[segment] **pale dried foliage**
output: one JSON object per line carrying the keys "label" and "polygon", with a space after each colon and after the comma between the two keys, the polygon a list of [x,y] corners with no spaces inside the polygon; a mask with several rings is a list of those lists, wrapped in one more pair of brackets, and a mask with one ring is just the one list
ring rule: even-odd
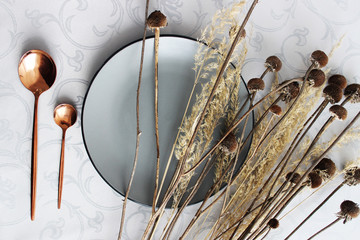
{"label": "pale dried foliage", "polygon": [[[306,119],[302,117],[307,115],[312,111],[314,106],[319,100],[321,96],[321,90],[308,87],[306,87],[305,92],[301,95],[299,100],[286,118],[271,135],[267,139],[254,157],[244,165],[234,184],[236,191],[232,196],[225,212],[228,213],[222,220],[220,230],[225,229],[230,226],[244,214],[244,213],[254,196],[262,185],[265,179],[268,175],[270,171],[282,156],[296,133],[294,130],[299,128]],[[252,156],[252,151],[259,143],[268,122],[264,120],[254,134],[249,154],[248,156]],[[265,196],[265,195],[259,199],[259,203],[263,201]],[[279,179],[277,186],[280,184],[283,179]],[[225,240],[230,235],[224,235]],[[257,213],[255,211],[250,217]],[[267,193],[266,188],[264,193]],[[314,152],[317,152],[317,148]],[[245,226],[247,224],[241,224]]]}
{"label": "pale dried foliage", "polygon": [[[213,87],[224,57],[231,45],[232,41],[227,31],[234,25],[238,24],[238,17],[245,2],[241,2],[233,5],[233,7],[225,10],[218,11],[213,18],[212,24],[204,30],[199,41],[207,45],[200,44],[197,52],[195,56],[195,83],[200,89],[201,94],[196,95],[191,108],[180,129],[180,134],[176,146],[174,154],[178,161],[182,159],[186,150],[207,100]],[[241,66],[245,58],[247,50],[243,41],[239,41],[234,52],[231,62],[238,63],[239,67],[228,67],[225,72],[222,79],[208,108],[204,119],[201,124],[195,140],[191,147],[190,154],[187,159],[184,167],[185,171],[189,170],[192,166],[198,162],[205,151],[209,148],[214,131],[221,119],[226,117],[228,119],[235,115],[238,108],[239,96],[241,81],[240,75],[241,71]],[[175,208],[186,190],[192,174],[188,174],[182,178],[178,188],[174,194],[173,208]]]}
{"label": "pale dried foliage", "polygon": [[[322,98],[322,87],[314,88],[306,84],[304,91],[286,117],[268,137],[264,139],[265,134],[278,122],[272,120],[277,119],[268,114],[256,129],[252,136],[252,140],[245,164],[241,168],[235,179],[230,180],[230,172],[227,172],[224,182],[230,184],[231,194],[224,202],[220,217],[215,218],[215,222],[207,237],[213,237],[217,236],[234,224],[243,216],[271,172],[284,155],[296,135],[307,119],[303,116],[310,116]],[[178,161],[182,161],[199,119],[204,109],[223,62],[235,35],[229,33],[231,28],[239,29],[239,16],[246,1],[242,1],[238,3],[234,3],[230,8],[218,11],[214,16],[210,25],[205,28],[199,40],[204,44],[199,44],[198,50],[195,56],[195,74],[194,89],[199,92],[191,101],[191,108],[185,113],[185,117],[179,129],[179,136],[176,142],[174,154]],[[228,67],[225,72],[206,111],[205,115],[185,163],[184,172],[188,171],[198,162],[213,143],[213,135],[220,122],[224,123],[224,131],[230,128],[241,106],[239,95],[241,83],[241,70],[247,51],[243,38],[236,46],[230,61],[237,67]],[[329,139],[322,139],[314,145],[302,162],[298,172],[303,174],[313,162],[321,156],[325,149],[333,143],[337,136],[333,136]],[[215,156],[215,182],[223,174],[231,159],[235,157],[235,153],[229,154],[224,153],[218,148],[211,156]],[[285,169],[284,175],[296,167],[313,140],[307,136],[300,142]],[[188,189],[188,185],[194,173],[183,176],[173,196],[173,208],[176,210],[183,196]],[[359,128],[353,127],[336,145],[340,147],[358,138]],[[279,95],[275,94],[263,102],[256,110],[256,120],[260,117]],[[243,232],[259,211],[254,211],[246,217],[238,228],[237,233]],[[272,186],[272,181],[264,189],[254,206],[264,201]],[[284,177],[280,177],[274,185],[271,195],[284,183]],[[272,83],[271,89],[276,88],[279,84],[277,72]],[[210,214],[211,210],[194,226],[201,226]],[[289,109],[291,103],[280,103],[284,113]],[[220,239],[229,239],[233,231],[229,231],[222,235]],[[330,55],[339,47],[340,43],[335,46]],[[351,166],[357,165],[360,161],[358,158]],[[242,129],[236,129],[237,137]],[[244,139],[238,137],[240,145]]]}

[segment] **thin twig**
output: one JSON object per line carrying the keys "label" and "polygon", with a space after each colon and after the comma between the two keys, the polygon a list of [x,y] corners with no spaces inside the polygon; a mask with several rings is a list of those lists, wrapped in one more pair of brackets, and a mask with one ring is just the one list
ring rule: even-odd
{"label": "thin twig", "polygon": [[290,238],[306,221],[322,207],[337,191],[347,182],[345,181],[344,181],[328,195],[328,197],[323,200],[308,216],[292,231],[284,240],[286,240]]}
{"label": "thin twig", "polygon": [[154,49],[155,47],[155,78],[154,85],[155,83],[154,90],[154,104],[155,126],[156,148],[157,155],[156,158],[156,169],[155,186],[153,200],[152,209],[152,213],[154,213],[155,212],[157,195],[159,184],[159,180],[160,158],[160,154],[159,133],[159,126],[158,121],[159,123],[158,110],[158,58],[159,44],[160,30],[159,28],[155,28]]}
{"label": "thin twig", "polygon": [[[336,144],[352,126],[359,118],[360,116],[360,112],[358,112],[358,113],[353,119],[343,130],[336,138],[325,150],[313,163],[302,176],[299,180],[297,184],[293,187],[283,200],[284,203],[286,203],[298,189],[301,185],[307,176],[315,167],[322,159]],[[278,212],[283,206],[283,204],[279,204],[273,212],[274,213]],[[264,220],[265,221],[272,217],[273,216],[268,216],[270,217]]]}
{"label": "thin twig", "polygon": [[232,127],[230,127],[226,133],[223,136],[207,153],[195,164],[188,170],[183,174],[187,174],[194,170],[211,154],[224,140],[249,114],[265,100],[272,95],[278,92],[286,86],[293,82],[299,81],[297,79],[293,79],[288,81],[281,84],[275,89],[270,92],[257,102],[241,117],[236,121],[235,122]]}
{"label": "thin twig", "polygon": [[320,230],[310,237],[308,240],[312,239],[316,236],[322,232],[336,223],[342,219],[340,217],[338,218],[325,227]]}
{"label": "thin twig", "polygon": [[[180,216],[180,215],[185,208],[190,202],[196,193],[200,186],[202,182],[209,172],[213,166],[215,162],[216,161],[211,161],[211,159],[209,159],[206,163],[196,182],[188,196],[183,203],[172,220],[169,226],[166,230],[164,235],[164,239],[168,239],[174,227],[176,222]],[[216,156],[213,158],[216,159]]]}
{"label": "thin twig", "polygon": [[191,147],[193,143],[200,128],[202,121],[204,118],[208,107],[213,97],[222,77],[224,72],[227,67],[230,60],[232,54],[236,47],[237,43],[241,36],[245,26],[250,17],[251,14],[254,9],[256,4],[257,4],[258,0],[254,0],[242,23],[224,61],[217,76],[217,78],[211,91],[208,99],[204,107],[203,111],[193,132],[193,134],[186,149],[183,157],[180,161],[179,168],[179,174],[173,175],[175,180],[173,185],[169,188],[171,189],[168,193],[158,210],[153,215],[149,221],[147,226],[143,235],[143,240],[149,231],[151,226],[158,217],[159,215],[164,209],[167,203],[170,199],[178,184],[184,171],[184,167],[186,160],[189,156]]}
{"label": "thin twig", "polygon": [[141,54],[140,65],[138,83],[136,99],[136,118],[137,126],[136,130],[137,134],[136,141],[136,146],[134,159],[132,172],[129,181],[127,189],[123,203],[122,213],[120,227],[119,231],[118,240],[122,239],[121,238],[122,233],[125,219],[125,214],[127,201],[133,180],[135,173],[138,160],[138,157],[140,138],[141,133],[139,121],[140,117],[139,102],[140,104],[140,91],[141,85],[142,73],[144,58],[145,47],[146,37],[147,23],[146,25],[147,20],[149,3],[149,0],[144,0],[146,1],[145,14],[145,19],[143,36]]}

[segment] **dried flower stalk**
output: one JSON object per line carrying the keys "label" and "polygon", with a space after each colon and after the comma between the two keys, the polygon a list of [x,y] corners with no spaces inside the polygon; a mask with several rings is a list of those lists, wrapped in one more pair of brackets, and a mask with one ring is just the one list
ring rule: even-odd
{"label": "dried flower stalk", "polygon": [[140,92],[141,88],[142,72],[144,59],[145,43],[146,41],[147,21],[149,2],[149,0],[146,0],[145,15],[145,21],[143,34],[142,45],[141,53],[140,66],[139,72],[138,83],[136,99],[136,126],[137,124],[136,131],[137,135],[136,140],[136,144],[135,153],[132,172],[130,176],[130,177],[127,189],[125,195],[123,203],[122,213],[121,218],[118,239],[119,240],[121,239],[123,229],[125,218],[127,200],[129,195],[133,180],[135,173],[138,160],[139,145],[140,141],[140,137],[141,133],[139,120],[140,118],[140,112],[139,108],[140,100]]}
{"label": "dried flower stalk", "polygon": [[343,223],[345,224],[346,222],[351,220],[352,218],[356,218],[360,213],[360,209],[357,204],[349,200],[346,200],[342,202],[340,206],[341,211],[337,214],[338,216],[338,218],[328,225],[320,230],[309,238],[309,240],[312,239],[319,234],[339,221],[343,219],[344,219]]}

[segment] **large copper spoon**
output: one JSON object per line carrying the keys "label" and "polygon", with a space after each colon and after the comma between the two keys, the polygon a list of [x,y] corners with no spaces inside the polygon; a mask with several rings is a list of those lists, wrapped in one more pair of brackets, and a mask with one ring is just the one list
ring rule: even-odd
{"label": "large copper spoon", "polygon": [[56,67],[54,62],[50,56],[46,52],[39,50],[30,50],[23,55],[21,59],[18,67],[18,71],[20,79],[24,86],[33,93],[35,97],[34,108],[33,134],[32,151],[31,181],[31,220],[34,220],[35,216],[36,185],[37,167],[37,116],[38,100],[41,94],[52,86],[55,80],[56,76]]}
{"label": "large copper spoon", "polygon": [[76,121],[77,115],[76,111],[74,107],[68,104],[60,104],[55,108],[54,113],[54,117],[55,123],[61,127],[63,132],[62,137],[61,153],[60,162],[59,174],[58,195],[58,209],[60,209],[61,205],[62,190],[63,184],[64,162],[64,156],[65,138],[65,134],[67,129],[73,125]]}

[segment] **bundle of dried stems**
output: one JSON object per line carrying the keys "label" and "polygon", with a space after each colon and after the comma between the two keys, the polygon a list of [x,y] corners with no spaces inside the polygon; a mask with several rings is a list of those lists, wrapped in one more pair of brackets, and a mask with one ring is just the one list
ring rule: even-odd
{"label": "bundle of dried stems", "polygon": [[[360,112],[347,124],[339,134],[329,139],[324,139],[324,134],[334,121],[344,121],[347,117],[346,104],[360,102],[360,85],[355,83],[348,85],[344,76],[338,74],[328,77],[326,71],[321,71],[328,64],[328,56],[321,50],[314,51],[309,57],[309,66],[304,76],[298,76],[278,84],[277,72],[281,70],[281,60],[275,56],[264,58],[265,70],[246,83],[250,93],[247,99],[239,99],[241,69],[247,52],[245,26],[257,3],[255,0],[242,19],[244,0],[216,13],[210,25],[205,28],[199,41],[201,43],[195,56],[195,77],[193,89],[168,161],[172,160],[174,155],[178,162],[177,168],[167,189],[163,189],[163,180],[159,186],[157,179],[152,213],[142,239],[151,239],[162,217],[166,206],[172,201],[172,215],[165,220],[166,224],[160,239],[171,239],[172,230],[183,211],[197,191],[204,178],[215,165],[216,172],[213,185],[179,239],[184,239],[192,233],[192,237],[211,212],[216,212],[217,218],[205,239],[254,239],[265,238],[271,229],[279,227],[284,217],[282,213],[299,192],[308,191],[326,185],[321,183],[331,181],[339,175],[344,174],[344,181],[298,226],[289,234],[288,238],[324,204],[339,189],[345,185],[353,186],[360,182],[360,172],[356,162],[337,173],[336,164],[330,159],[326,157],[333,148],[359,137],[354,125],[359,118]],[[213,139],[213,133],[220,120],[225,120],[226,130],[220,139]],[[257,116],[253,128],[249,134],[239,127],[240,123],[245,126],[254,111]],[[342,208],[337,220],[345,218],[345,222],[358,215]],[[195,171],[201,164],[205,164],[194,186],[189,186],[189,182]],[[248,155],[239,170],[235,171],[239,155]],[[265,85],[270,85],[272,89],[259,100],[258,92],[265,90]],[[264,76],[272,72],[274,82],[264,83]],[[320,126],[320,130],[311,138],[308,133],[316,125]],[[194,97],[194,88],[201,86],[201,93]],[[250,150],[246,154],[245,145],[251,140]],[[122,220],[123,225],[125,213],[126,200],[125,198]],[[165,191],[164,197],[159,199],[160,191]],[[321,122],[324,117],[328,116],[327,121]],[[140,68],[139,85],[140,90],[141,72]],[[138,127],[137,132],[139,138],[141,133]],[[191,98],[195,103],[190,107]],[[235,66],[229,68],[230,62]],[[354,202],[354,208],[359,209]],[[119,239],[122,230],[121,224]]]}

